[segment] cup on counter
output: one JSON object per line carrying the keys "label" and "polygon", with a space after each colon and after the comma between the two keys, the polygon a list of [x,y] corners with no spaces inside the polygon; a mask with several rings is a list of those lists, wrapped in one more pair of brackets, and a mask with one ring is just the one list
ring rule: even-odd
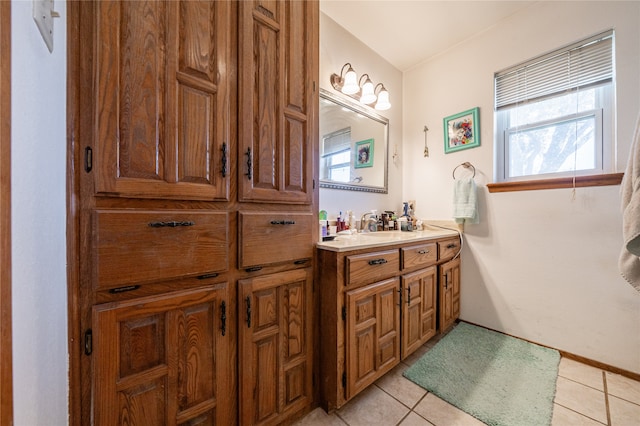
{"label": "cup on counter", "polygon": [[336,235],[337,233],[337,226],[335,225],[330,225],[329,228],[329,235]]}

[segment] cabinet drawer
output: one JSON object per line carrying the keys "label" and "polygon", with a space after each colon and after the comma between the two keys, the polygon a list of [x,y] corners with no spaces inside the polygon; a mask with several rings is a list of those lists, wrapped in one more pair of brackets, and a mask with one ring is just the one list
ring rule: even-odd
{"label": "cabinet drawer", "polygon": [[311,258],[313,254],[313,240],[312,233],[314,220],[312,213],[287,213],[281,212],[253,213],[241,212],[239,218],[240,223],[239,252],[239,267],[242,268]]}
{"label": "cabinet drawer", "polygon": [[460,242],[459,238],[454,238],[439,242],[438,243],[438,260],[445,260],[450,258],[457,254],[460,249]]}
{"label": "cabinet drawer", "polygon": [[97,210],[93,215],[95,233],[93,242],[94,252],[94,270],[96,287],[100,289],[117,287],[129,284],[222,272],[228,270],[228,214],[223,212],[182,211],[151,211]]}
{"label": "cabinet drawer", "polygon": [[429,244],[424,244],[401,248],[402,270],[417,267],[429,266],[437,262],[438,256],[438,249],[436,243],[427,243]]}
{"label": "cabinet drawer", "polygon": [[350,256],[346,257],[346,264],[348,281],[347,286],[354,286],[371,283],[399,274],[399,251],[395,249],[389,250]]}

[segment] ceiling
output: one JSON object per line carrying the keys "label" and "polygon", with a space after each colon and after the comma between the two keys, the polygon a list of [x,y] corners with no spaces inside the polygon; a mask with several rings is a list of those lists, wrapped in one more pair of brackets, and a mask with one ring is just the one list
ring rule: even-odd
{"label": "ceiling", "polygon": [[499,1],[477,0],[473,1],[389,0],[320,0],[320,10],[384,58],[399,70],[404,71],[486,30],[500,21],[528,6],[535,1]]}

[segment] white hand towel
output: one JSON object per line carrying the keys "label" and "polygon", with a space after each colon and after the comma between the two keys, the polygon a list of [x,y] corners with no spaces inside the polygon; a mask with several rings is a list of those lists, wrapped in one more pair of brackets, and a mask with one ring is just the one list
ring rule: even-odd
{"label": "white hand towel", "polygon": [[465,223],[475,224],[479,223],[477,203],[477,189],[473,178],[456,179],[454,186],[453,217],[456,223],[464,224]]}
{"label": "white hand towel", "polygon": [[622,275],[634,288],[640,292],[640,173],[640,114],[637,120],[634,136],[632,143],[628,162],[621,186],[621,196],[623,216],[623,237],[624,245],[621,251],[619,262],[619,268]]}

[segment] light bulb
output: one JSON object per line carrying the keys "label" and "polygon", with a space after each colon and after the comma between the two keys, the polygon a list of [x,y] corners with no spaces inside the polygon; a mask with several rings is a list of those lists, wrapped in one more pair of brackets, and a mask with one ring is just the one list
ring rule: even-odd
{"label": "light bulb", "polygon": [[362,94],[359,101],[365,104],[370,104],[376,101],[377,97],[374,92],[374,87],[371,81],[367,75],[367,79],[362,87]]}
{"label": "light bulb", "polygon": [[387,90],[383,86],[381,90],[378,95],[378,100],[375,106],[376,111],[377,110],[385,110],[390,109],[391,105],[389,101],[389,94]]}
{"label": "light bulb", "polygon": [[348,95],[354,94],[359,91],[359,87],[357,83],[357,76],[353,68],[349,67],[349,69],[346,74],[344,78],[344,83],[341,92]]}

